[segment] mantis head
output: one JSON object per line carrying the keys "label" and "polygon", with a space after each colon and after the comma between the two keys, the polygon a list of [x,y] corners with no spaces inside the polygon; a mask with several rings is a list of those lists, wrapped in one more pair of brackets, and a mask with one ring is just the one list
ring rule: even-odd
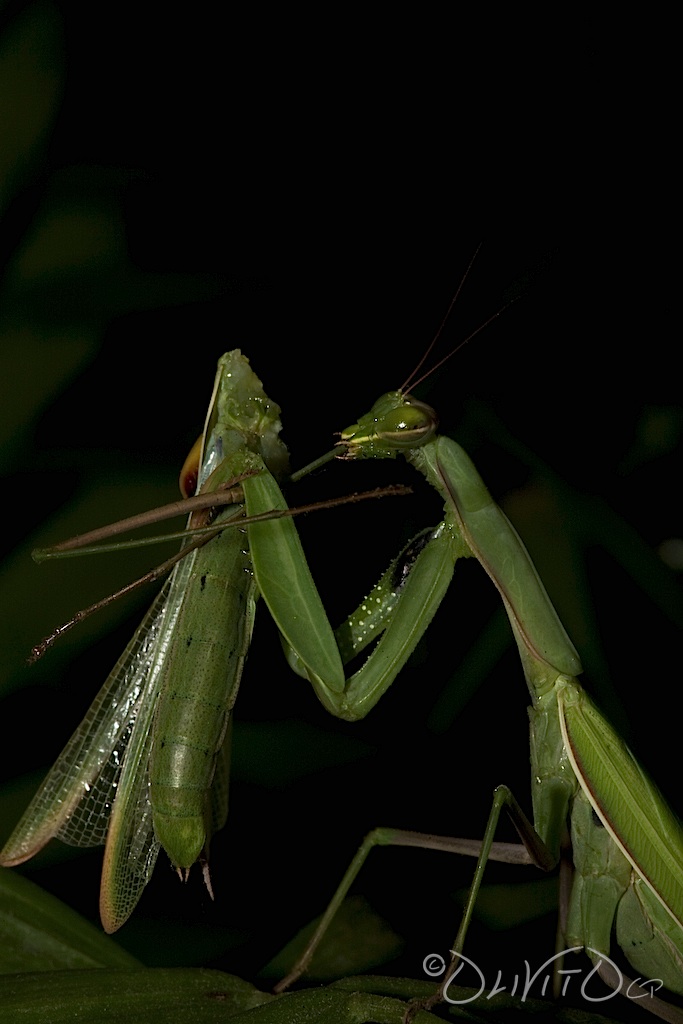
{"label": "mantis head", "polygon": [[278,435],[281,429],[280,407],[266,396],[261,381],[251,369],[248,359],[238,350],[232,350],[220,358],[204,431],[191,450],[180,473],[180,490],[184,497],[194,494],[198,483],[203,484],[216,466],[234,449],[244,446],[261,456],[268,467],[277,477],[285,474],[288,467],[288,452]]}
{"label": "mantis head", "polygon": [[376,401],[370,411],[353,424],[341,432],[341,438],[338,444],[347,448],[341,458],[394,458],[397,452],[422,446],[432,438],[438,426],[438,417],[432,408],[411,396],[395,390],[386,394]]}

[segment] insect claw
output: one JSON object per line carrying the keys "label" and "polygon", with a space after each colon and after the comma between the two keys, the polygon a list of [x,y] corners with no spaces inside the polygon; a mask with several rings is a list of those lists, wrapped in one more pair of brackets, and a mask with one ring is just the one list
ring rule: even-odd
{"label": "insect claw", "polygon": [[211,900],[214,901],[215,899],[211,882],[208,860],[203,860],[201,863],[202,874],[205,885]]}

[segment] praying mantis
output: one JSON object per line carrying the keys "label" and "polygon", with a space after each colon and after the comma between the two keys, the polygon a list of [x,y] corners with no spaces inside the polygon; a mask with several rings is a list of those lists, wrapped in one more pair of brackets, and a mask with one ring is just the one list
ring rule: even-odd
{"label": "praying mantis", "polygon": [[[622,983],[609,960],[612,927],[615,923],[620,946],[636,970],[657,978],[671,991],[683,995],[683,826],[615,731],[587,695],[575,677],[582,671],[578,655],[563,629],[519,537],[492,500],[470,460],[455,442],[437,436],[434,411],[400,391],[383,395],[366,415],[340,434],[348,457],[389,458],[401,452],[444,498],[445,519],[427,538],[425,548],[440,546],[430,579],[439,597],[459,557],[475,555],[501,594],[514,633],[532,701],[530,712],[533,826],[506,785],[497,787],[484,841],[480,844],[378,828],[366,838],[299,964],[279,988],[284,989],[302,973],[327,925],[374,845],[415,845],[478,855],[477,868],[449,971],[459,968],[465,936],[488,857],[517,862],[522,851],[540,867],[551,869],[559,863],[566,836],[567,819],[570,815],[575,869],[567,915],[562,924],[562,939],[575,950],[585,948],[604,978],[620,988]],[[493,842],[502,807],[509,811],[524,846],[515,848]],[[680,1020],[679,1012],[659,1004],[652,1010],[668,1020]],[[447,998],[449,972],[437,998]],[[629,980],[629,985],[644,999],[646,993]]]}
{"label": "praying mantis", "polygon": [[[430,546],[428,545],[426,550],[430,550]],[[329,710],[337,710],[339,709],[335,709],[329,708]],[[572,666],[572,671],[576,668]],[[439,561],[440,561],[440,557],[436,560]],[[349,717],[352,717],[350,714]]]}

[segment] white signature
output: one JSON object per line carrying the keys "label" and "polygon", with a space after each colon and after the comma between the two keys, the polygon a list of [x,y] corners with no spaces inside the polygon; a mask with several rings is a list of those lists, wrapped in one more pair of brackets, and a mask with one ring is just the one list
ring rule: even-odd
{"label": "white signature", "polygon": [[[604,954],[587,946],[587,952],[596,954],[599,960],[582,980],[580,994],[587,1002],[605,1002],[620,993],[630,999],[642,999],[664,987],[661,979],[638,979],[630,982],[623,992],[624,978],[617,965]],[[443,991],[444,1000],[454,1005],[462,1005],[473,1001],[481,996],[487,989],[484,974],[478,966],[464,954],[460,954],[457,967],[449,977]],[[585,947],[577,946],[557,953],[545,961],[532,975],[529,962],[525,960],[525,973],[520,1000],[525,1001],[533,984],[543,976],[541,996],[545,996],[547,985],[553,974],[548,967],[567,953],[581,952]],[[473,970],[481,983],[475,994],[461,999],[454,999],[448,995],[448,987],[468,964]],[[602,962],[607,963],[614,971],[619,984],[605,995],[597,996],[588,994],[587,986],[599,969]],[[441,977],[446,971],[446,961],[439,953],[430,953],[423,960],[423,971],[431,978]],[[564,977],[561,996],[565,995],[573,977],[583,973],[583,967],[571,968],[559,968],[556,973]],[[494,985],[486,994],[486,1000],[507,990],[507,985],[502,984],[502,973],[499,969]],[[510,992],[511,997],[516,994],[521,978],[516,973]]]}

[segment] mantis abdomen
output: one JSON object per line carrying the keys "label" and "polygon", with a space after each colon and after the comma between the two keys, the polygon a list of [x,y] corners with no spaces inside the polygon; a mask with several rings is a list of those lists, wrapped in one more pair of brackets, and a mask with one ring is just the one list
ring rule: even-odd
{"label": "mantis abdomen", "polygon": [[196,553],[190,577],[185,588],[169,655],[165,658],[150,766],[150,795],[155,833],[177,869],[187,869],[197,861],[206,843],[210,813],[209,796],[217,757],[224,739],[229,714],[236,697],[254,620],[254,588],[245,536],[238,530],[228,531],[214,551],[211,544]]}

